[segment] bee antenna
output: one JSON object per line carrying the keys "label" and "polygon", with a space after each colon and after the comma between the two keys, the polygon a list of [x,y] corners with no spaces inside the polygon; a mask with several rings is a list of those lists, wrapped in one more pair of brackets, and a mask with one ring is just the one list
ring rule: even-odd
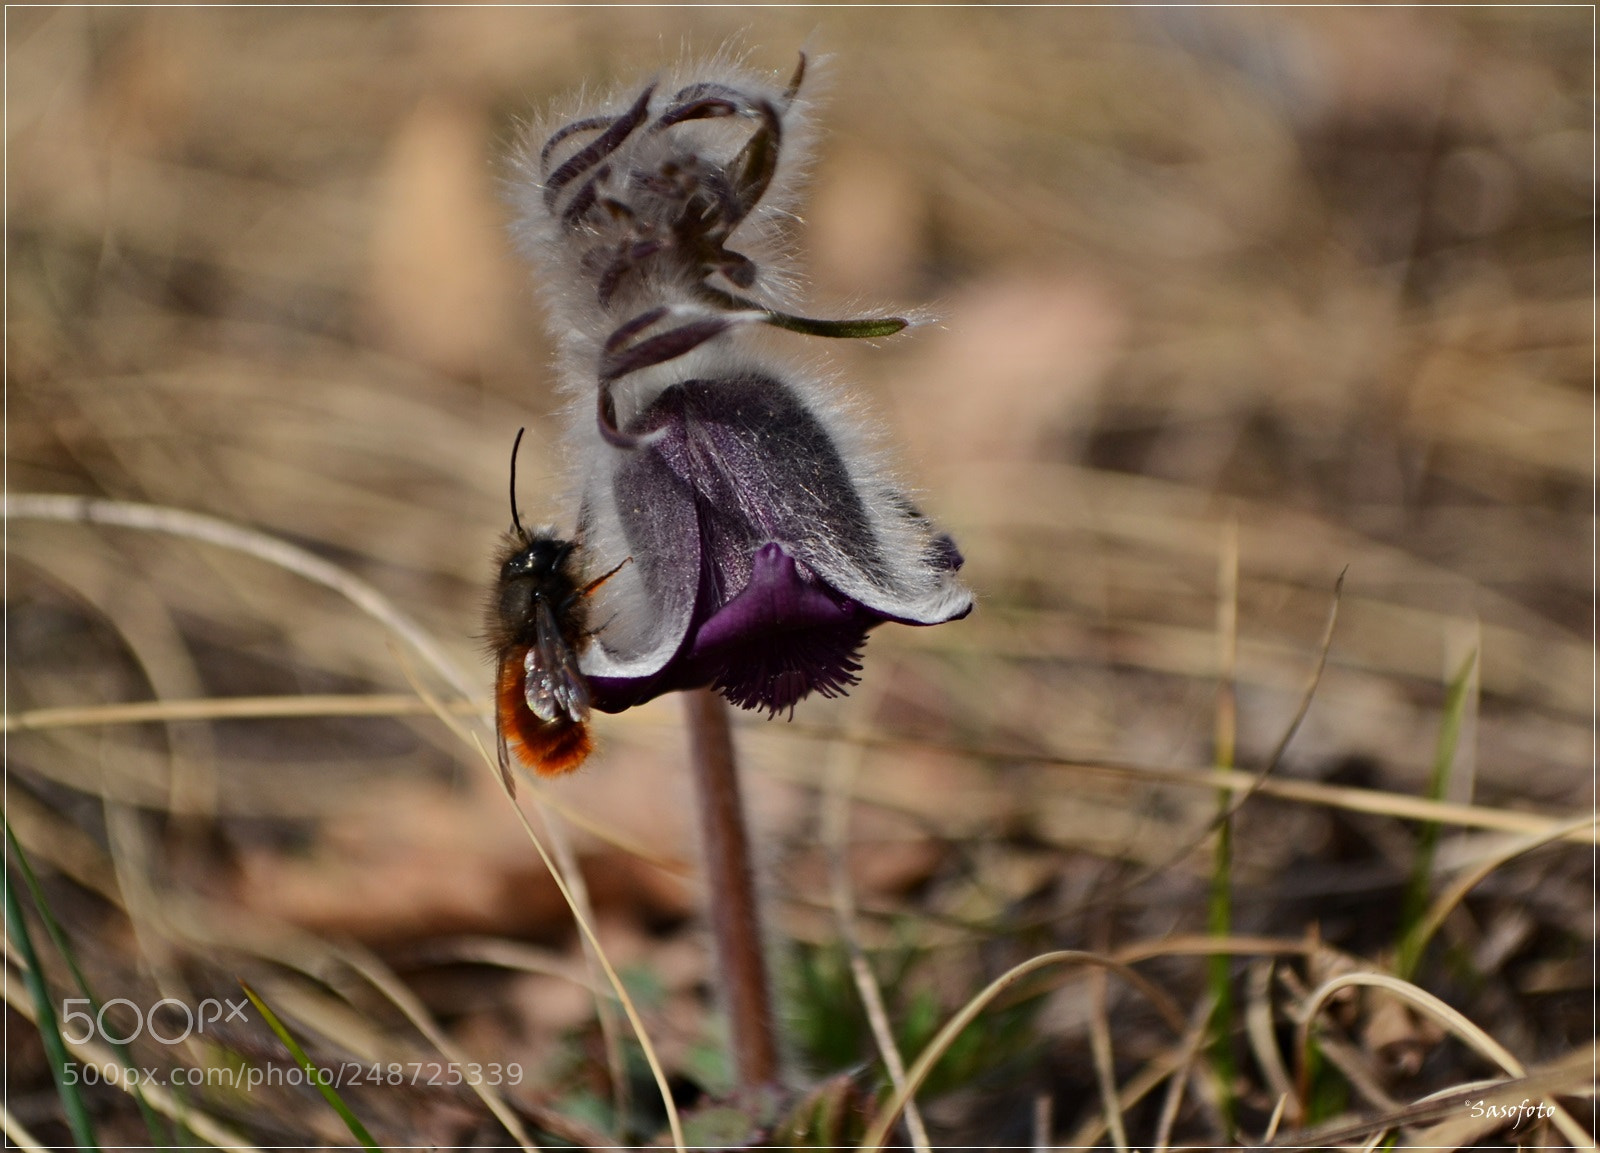
{"label": "bee antenna", "polygon": [[516,464],[520,442],[525,432],[525,427],[519,429],[514,442],[511,457],[510,482],[510,502],[514,528],[519,535],[526,535],[519,518],[516,500]]}

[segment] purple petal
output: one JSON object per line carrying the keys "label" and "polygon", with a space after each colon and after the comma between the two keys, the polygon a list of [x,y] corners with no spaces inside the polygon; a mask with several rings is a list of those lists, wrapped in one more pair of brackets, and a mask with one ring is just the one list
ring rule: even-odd
{"label": "purple petal", "polygon": [[703,663],[717,670],[712,684],[739,708],[764,708],[771,714],[788,709],[812,692],[832,698],[858,682],[859,656],[869,627],[878,621],[801,571],[794,560],[777,544],[766,544],[755,553],[749,584],[700,627],[688,658],[689,665]]}
{"label": "purple petal", "polygon": [[868,629],[884,619],[839,595],[800,567],[778,544],[768,543],[752,556],[749,582],[699,626],[690,645],[657,676],[637,679],[594,677],[590,685],[596,709],[614,712],[668,691],[711,685],[739,707],[764,709],[772,715],[785,710],[812,693],[834,698],[858,682],[859,658]]}
{"label": "purple petal", "polygon": [[[611,686],[597,691],[596,707],[609,713],[643,702],[665,690],[650,687],[692,639],[703,572],[701,534],[694,495],[683,486],[654,452],[640,450],[627,453],[612,482],[614,510],[625,531],[606,556],[631,556],[634,561],[597,591],[590,615],[598,634],[581,659],[582,670],[595,686]],[[586,507],[579,523],[581,535],[599,535],[589,522],[595,511]]]}
{"label": "purple petal", "polygon": [[713,652],[765,632],[778,633],[804,629],[858,625],[859,607],[846,598],[840,597],[809,574],[803,574],[793,558],[777,543],[767,543],[752,556],[750,579],[743,589],[700,626],[692,648],[692,657]]}
{"label": "purple petal", "polygon": [[792,391],[776,379],[752,373],[718,380],[689,380],[664,391],[626,430],[635,436],[660,431],[646,452],[657,456],[698,498],[703,528],[709,528],[718,546],[710,564],[735,579],[721,590],[724,599],[744,585],[753,551],[765,542],[779,541],[796,557],[814,568],[823,553],[842,554],[849,564],[880,583],[888,579],[867,512],[830,434]]}
{"label": "purple petal", "polygon": [[668,691],[711,685],[740,707],[784,711],[809,694],[836,696],[855,683],[867,631],[885,620],[927,625],[967,615],[972,598],[952,577],[962,560],[950,538],[934,533],[916,507],[895,490],[862,488],[821,417],[780,380],[749,372],[718,379],[692,379],[667,387],[618,431],[637,446],[619,454],[603,504],[614,513],[626,549],[639,562],[637,596],[619,611],[619,623],[657,611],[673,621],[670,628],[652,631],[648,648],[628,641],[604,623],[584,662],[597,710],[618,711]]}

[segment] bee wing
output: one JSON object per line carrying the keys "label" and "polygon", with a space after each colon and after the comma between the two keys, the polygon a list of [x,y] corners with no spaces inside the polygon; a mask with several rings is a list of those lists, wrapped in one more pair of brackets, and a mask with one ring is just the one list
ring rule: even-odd
{"label": "bee wing", "polygon": [[537,658],[545,673],[558,706],[573,723],[582,723],[587,719],[590,701],[587,683],[580,671],[575,653],[562,636],[553,610],[542,597],[536,607],[536,644]]}

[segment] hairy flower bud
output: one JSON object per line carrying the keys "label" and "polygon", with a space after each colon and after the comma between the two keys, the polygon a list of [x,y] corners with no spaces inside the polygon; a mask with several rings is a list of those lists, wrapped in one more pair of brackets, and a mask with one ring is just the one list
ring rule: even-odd
{"label": "hairy flower bud", "polygon": [[725,306],[739,296],[780,308],[794,291],[792,211],[808,144],[809,102],[800,91],[806,68],[804,58],[787,85],[776,84],[722,58],[671,75],[530,130],[514,161],[522,245],[546,272],[545,285],[556,324],[570,340],[602,345],[618,319],[651,307],[703,303]]}

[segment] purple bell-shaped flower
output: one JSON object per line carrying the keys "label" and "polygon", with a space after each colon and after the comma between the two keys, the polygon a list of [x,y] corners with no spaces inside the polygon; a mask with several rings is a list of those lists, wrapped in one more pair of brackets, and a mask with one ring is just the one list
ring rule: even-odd
{"label": "purple bell-shaped flower", "polygon": [[784,254],[804,131],[803,62],[784,89],[725,64],[661,83],[534,134],[521,159],[524,240],[547,275],[566,388],[578,396],[570,439],[579,474],[577,534],[586,567],[600,573],[634,560],[593,593],[594,632],[580,660],[596,708],[615,712],[671,690],[710,686],[741,707],[781,712],[812,693],[834,697],[856,682],[867,631],[883,622],[934,625],[969,613],[972,596],[955,578],[962,559],[950,538],[936,531],[886,471],[859,419],[840,406],[831,383],[785,356],[773,327],[821,337],[884,337],[906,327],[903,319],[813,320],[787,311],[794,278]]}

